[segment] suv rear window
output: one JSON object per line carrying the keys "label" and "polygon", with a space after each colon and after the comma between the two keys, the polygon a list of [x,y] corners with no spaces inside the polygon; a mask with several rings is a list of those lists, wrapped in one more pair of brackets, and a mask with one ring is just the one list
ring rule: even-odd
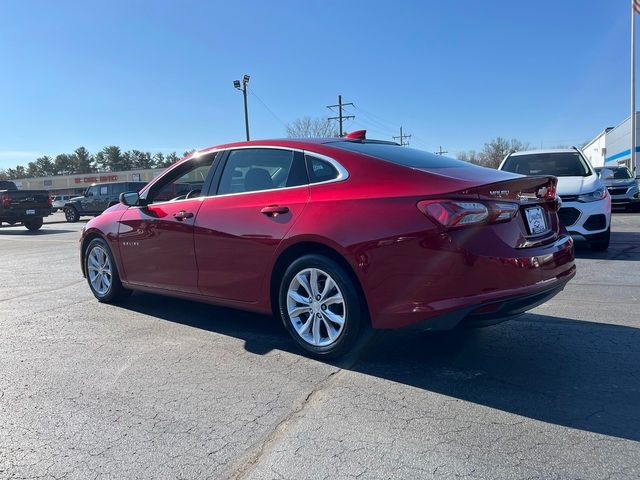
{"label": "suv rear window", "polygon": [[367,155],[408,167],[423,169],[461,168],[473,168],[477,166],[467,162],[450,158],[424,151],[392,144],[343,141],[329,144],[332,146],[348,150]]}
{"label": "suv rear window", "polygon": [[501,170],[525,175],[552,175],[557,177],[578,176],[587,176],[591,175],[591,170],[579,152],[558,152],[556,153],[535,153],[522,155],[510,156],[505,162]]}

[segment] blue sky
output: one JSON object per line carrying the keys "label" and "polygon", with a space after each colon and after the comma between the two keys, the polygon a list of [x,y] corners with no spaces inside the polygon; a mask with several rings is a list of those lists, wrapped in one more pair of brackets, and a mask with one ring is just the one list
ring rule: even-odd
{"label": "blue sky", "polygon": [[1,0],[0,15],[0,169],[26,163],[41,154],[56,155],[83,145],[93,152],[110,144],[156,152],[199,148],[244,138],[242,96],[231,84],[244,73],[251,74],[250,89],[267,105],[271,112],[252,94],[249,99],[252,138],[284,137],[284,124],[302,116],[328,116],[325,106],[336,102],[338,93],[355,104],[356,121],[346,124],[349,130],[368,128],[370,137],[389,139],[402,124],[405,132],[413,134],[412,146],[433,151],[441,146],[454,156],[459,150],[478,149],[493,136],[515,137],[535,145],[578,144],[629,115],[629,0],[450,1],[217,1],[69,1]]}

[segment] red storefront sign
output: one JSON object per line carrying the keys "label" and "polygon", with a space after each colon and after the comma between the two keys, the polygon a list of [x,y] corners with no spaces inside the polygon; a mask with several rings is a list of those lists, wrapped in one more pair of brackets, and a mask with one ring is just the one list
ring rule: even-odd
{"label": "red storefront sign", "polygon": [[75,184],[83,183],[87,183],[108,182],[113,182],[118,180],[118,175],[110,175],[106,176],[95,176],[91,177],[75,178]]}

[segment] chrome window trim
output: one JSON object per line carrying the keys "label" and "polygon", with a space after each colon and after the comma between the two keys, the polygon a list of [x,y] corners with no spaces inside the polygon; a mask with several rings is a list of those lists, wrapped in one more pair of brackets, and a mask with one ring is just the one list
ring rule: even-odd
{"label": "chrome window trim", "polygon": [[311,183],[310,181],[305,184],[288,187],[280,187],[271,189],[248,191],[250,192],[240,192],[216,195],[215,194],[187,199],[183,199],[175,201],[169,201],[153,203],[147,205],[131,207],[129,208],[144,208],[152,205],[177,204],[182,201],[200,199],[203,201],[209,198],[225,197],[258,193],[288,190],[305,187],[306,188],[317,185],[321,185],[344,181],[349,178],[349,172],[337,161],[331,157],[312,151],[292,147],[264,145],[243,145],[243,146],[224,148],[218,148],[203,152],[194,152],[189,160],[205,155],[221,152],[230,152],[234,150],[245,149],[270,149],[287,150],[293,152],[298,152],[304,155],[309,154],[327,162],[334,166],[338,172],[338,176],[333,179],[321,182],[317,182]]}
{"label": "chrome window trim", "polygon": [[338,176],[333,179],[321,182],[309,182],[309,186],[314,185],[319,185],[337,182],[343,181],[349,178],[349,172],[338,162],[334,159],[328,156],[321,154],[309,151],[303,151],[304,155],[309,154],[310,156],[314,156],[331,164],[338,172]]}

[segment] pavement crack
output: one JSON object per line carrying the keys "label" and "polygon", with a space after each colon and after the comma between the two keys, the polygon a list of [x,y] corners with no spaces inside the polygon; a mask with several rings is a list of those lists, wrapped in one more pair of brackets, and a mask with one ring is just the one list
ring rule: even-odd
{"label": "pavement crack", "polygon": [[275,445],[288,429],[293,424],[302,416],[304,411],[313,401],[316,396],[340,373],[344,371],[342,368],[338,368],[324,377],[287,415],[276,425],[268,436],[250,448],[248,452],[240,458],[235,467],[232,467],[231,472],[224,477],[236,480],[247,478],[254,470],[263,456],[272,450]]}

